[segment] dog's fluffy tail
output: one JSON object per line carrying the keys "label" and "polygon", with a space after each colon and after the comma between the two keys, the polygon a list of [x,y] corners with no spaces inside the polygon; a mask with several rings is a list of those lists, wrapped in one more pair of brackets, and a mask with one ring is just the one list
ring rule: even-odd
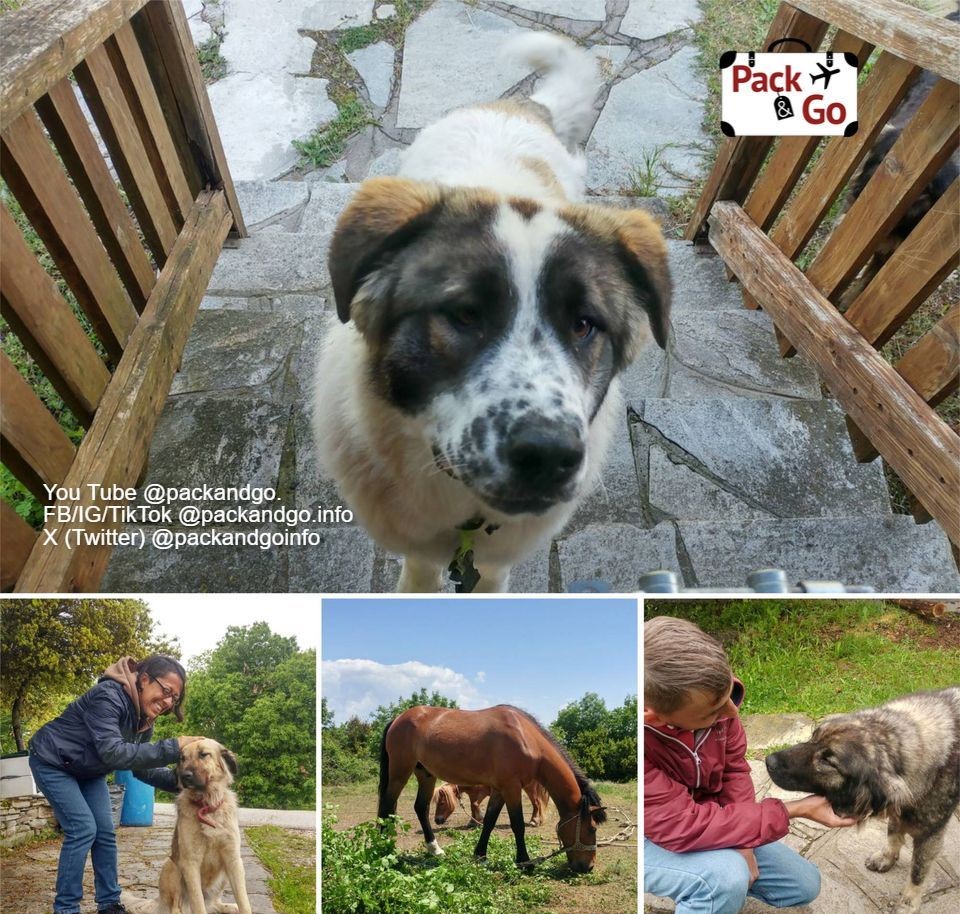
{"label": "dog's fluffy tail", "polygon": [[544,32],[529,32],[512,39],[505,45],[504,52],[509,58],[543,71],[543,75],[530,99],[544,106],[551,112],[554,130],[564,143],[572,147],[586,139],[593,120],[594,111],[593,106],[601,86],[599,70],[594,58],[568,38]]}

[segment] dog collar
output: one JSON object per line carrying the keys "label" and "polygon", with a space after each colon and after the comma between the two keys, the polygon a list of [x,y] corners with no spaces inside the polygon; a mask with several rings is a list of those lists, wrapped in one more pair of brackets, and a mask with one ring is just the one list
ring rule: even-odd
{"label": "dog collar", "polygon": [[474,563],[474,542],[477,534],[482,527],[489,536],[498,529],[499,525],[493,524],[485,525],[487,520],[479,515],[475,515],[456,528],[459,538],[459,542],[448,568],[450,580],[455,584],[455,592],[460,593],[469,593],[473,592],[481,576]]}
{"label": "dog collar", "polygon": [[215,806],[207,805],[203,798],[195,799],[191,797],[190,802],[198,807],[197,813],[197,817],[200,822],[214,828],[218,827],[217,823],[207,818],[207,813],[212,813],[219,809],[222,804],[222,801]]}

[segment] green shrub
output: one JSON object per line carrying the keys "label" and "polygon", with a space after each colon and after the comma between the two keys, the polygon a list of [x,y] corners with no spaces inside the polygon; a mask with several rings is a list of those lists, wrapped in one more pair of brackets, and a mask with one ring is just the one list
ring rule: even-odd
{"label": "green shrub", "polygon": [[[404,855],[396,846],[397,833],[409,830],[410,825],[394,815],[388,819],[382,832],[377,821],[363,823],[344,831],[334,831],[336,816],[327,811],[322,824],[322,890],[324,914],[471,914],[514,914],[548,902],[551,893],[544,877],[515,867],[515,841],[491,836],[486,864],[480,864],[472,858],[476,835],[454,833],[443,857],[426,857],[420,852],[414,855]],[[533,835],[526,840],[531,856],[539,854],[540,838]]]}

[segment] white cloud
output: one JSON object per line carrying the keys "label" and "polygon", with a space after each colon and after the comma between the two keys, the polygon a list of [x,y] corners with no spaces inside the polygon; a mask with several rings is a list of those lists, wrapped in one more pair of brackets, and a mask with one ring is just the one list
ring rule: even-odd
{"label": "white cloud", "polygon": [[485,706],[485,701],[473,683],[465,676],[447,667],[431,666],[414,660],[398,664],[385,664],[365,659],[340,659],[321,662],[321,692],[335,716],[335,723],[341,724],[354,715],[364,719],[380,705],[387,705],[422,688],[430,692],[436,690],[446,697],[455,700],[462,709],[475,709]]}
{"label": "white cloud", "polygon": [[484,683],[486,678],[486,674],[484,671],[480,671],[476,674],[475,678],[478,683]]}

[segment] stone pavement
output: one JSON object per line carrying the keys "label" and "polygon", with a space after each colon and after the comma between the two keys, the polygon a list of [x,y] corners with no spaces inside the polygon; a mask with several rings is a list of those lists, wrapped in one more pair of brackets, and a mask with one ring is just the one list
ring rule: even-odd
{"label": "stone pavement", "polygon": [[[887,873],[876,873],[865,869],[864,860],[886,844],[886,824],[872,819],[861,828],[827,829],[806,820],[795,819],[784,842],[820,867],[822,882],[820,896],[809,906],[784,909],[811,914],[875,914],[891,910],[908,878],[911,844],[909,839],[901,854],[899,862]],[[960,815],[955,815],[948,826],[944,846],[931,871],[921,909],[922,914],[947,914],[960,908]],[[756,715],[743,718],[751,749],[771,748],[806,740],[813,728],[813,721],[802,715]],[[773,796],[786,800],[799,798],[802,794],[786,792],[771,783],[762,760],[750,762],[758,798]],[[650,914],[663,914],[674,911],[674,903],[645,894],[644,910]],[[775,909],[749,898],[742,914],[769,914]]]}
{"label": "stone pavement", "polygon": [[[251,237],[222,252],[154,439],[147,481],[171,485],[254,485],[275,488],[278,506],[314,510],[341,505],[335,486],[320,474],[312,456],[308,408],[315,350],[333,314],[326,254],[335,219],[364,177],[391,172],[419,129],[456,105],[529,90],[536,78],[499,60],[496,52],[506,38],[527,28],[568,33],[598,57],[605,80],[587,149],[589,192],[598,203],[643,206],[665,216],[668,197],[683,192],[702,165],[702,91],[689,22],[701,16],[695,0],[437,0],[408,26],[401,42],[376,41],[330,66],[339,29],[390,19],[397,10],[375,0],[207,0],[191,20],[200,31],[211,21],[224,38],[228,74],[209,89]],[[780,360],[767,316],[744,310],[738,287],[726,281],[722,264],[709,248],[669,240],[674,290],[673,337],[668,355],[652,346],[623,378],[626,405],[602,482],[555,543],[514,570],[511,587],[518,592],[564,591],[598,579],[615,591],[635,591],[640,574],[660,567],[677,571],[686,587],[743,588],[748,572],[763,567],[784,568],[790,580],[834,580],[884,591],[931,592],[960,590],[947,539],[938,527],[891,513],[879,462],[860,466],[853,458],[841,410],[823,396],[815,370],[801,358]],[[163,551],[148,546],[117,549],[101,587],[118,591],[380,591],[394,588],[400,560],[375,546],[361,529],[338,518],[309,528],[314,542],[267,548],[214,545]],[[329,90],[353,86],[375,122],[347,143],[339,162],[311,173],[293,170],[298,158],[289,142],[335,116]],[[283,533],[285,525],[275,522],[260,533]]]}
{"label": "stone pavement", "polygon": [[[61,842],[48,842],[34,847],[11,852],[3,859],[3,914],[48,914],[52,907],[56,869]],[[119,874],[121,886],[141,898],[155,898],[160,870],[170,850],[173,832],[173,816],[164,814],[163,806],[158,804],[154,825],[147,827],[122,827],[118,830]],[[267,880],[269,875],[244,839],[242,845],[242,856],[245,870],[247,887],[253,914],[277,914],[272,902]],[[88,860],[85,876],[83,914],[95,912],[92,868]],[[224,900],[233,901],[232,892],[224,893]],[[274,817],[269,824],[287,825]],[[311,829],[315,827],[314,816],[310,813]]]}

